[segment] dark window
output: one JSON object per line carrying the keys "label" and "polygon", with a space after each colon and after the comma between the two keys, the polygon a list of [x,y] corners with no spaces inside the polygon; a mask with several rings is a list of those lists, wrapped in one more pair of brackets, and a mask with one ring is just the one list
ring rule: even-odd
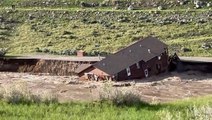
{"label": "dark window", "polygon": [[126,69],[127,75],[130,76],[131,76],[131,74],[130,67],[129,67],[127,68]]}
{"label": "dark window", "polygon": [[149,73],[151,70],[151,68],[148,68]]}
{"label": "dark window", "polygon": [[140,62],[136,63],[137,69],[140,69],[140,64],[138,63]]}

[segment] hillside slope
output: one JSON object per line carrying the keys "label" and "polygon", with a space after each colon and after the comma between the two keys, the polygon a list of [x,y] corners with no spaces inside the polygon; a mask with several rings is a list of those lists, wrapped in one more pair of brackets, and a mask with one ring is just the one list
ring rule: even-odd
{"label": "hillside slope", "polygon": [[96,7],[107,7],[114,6],[127,7],[130,5],[132,5],[139,8],[140,7],[149,8],[153,7],[162,6],[166,8],[181,7],[191,7],[196,5],[197,4],[201,6],[209,6],[208,3],[211,5],[211,0],[1,0],[0,2],[0,6],[8,6],[15,5],[19,7],[70,7],[77,6]]}
{"label": "hillside slope", "polygon": [[[30,54],[38,52],[41,52],[54,54],[71,55],[75,54],[76,50],[81,49],[85,50],[90,55],[97,55],[99,52],[103,54],[114,52],[134,42],[139,38],[151,35],[159,38],[170,46],[171,53],[177,52],[181,55],[188,56],[212,56],[212,12],[209,6],[201,9],[175,9],[157,10],[155,7],[146,9],[132,10],[123,9],[119,10],[115,10],[109,7],[104,8],[100,7],[96,8],[78,7],[60,7],[56,6],[53,8],[50,6],[43,8],[32,6],[22,6],[18,3],[28,2],[26,3],[33,3],[33,1],[18,0],[16,4],[18,7],[15,9],[8,8],[3,6],[10,5],[16,0],[12,0],[8,1],[4,0],[0,2],[2,6],[0,9],[0,48],[9,48],[9,54]],[[40,3],[39,1],[35,3]]]}

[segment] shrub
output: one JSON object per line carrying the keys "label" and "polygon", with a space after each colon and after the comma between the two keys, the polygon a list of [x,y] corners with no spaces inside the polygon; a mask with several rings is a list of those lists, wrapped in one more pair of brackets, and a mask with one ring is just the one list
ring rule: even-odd
{"label": "shrub", "polygon": [[0,48],[0,58],[1,56],[5,56],[5,55],[8,51],[8,49],[6,48]]}
{"label": "shrub", "polygon": [[99,95],[100,95],[100,101],[109,101],[113,103],[114,104],[119,106],[120,105],[136,105],[141,103],[145,103],[141,101],[139,94],[136,93],[136,91],[125,91],[120,89],[114,88],[109,84],[105,84],[105,85]]}
{"label": "shrub", "polygon": [[194,106],[190,107],[188,111],[190,114],[186,115],[188,116],[188,118],[199,120],[209,120],[212,116],[212,110],[211,106],[209,106],[205,105],[207,106],[198,107]]}
{"label": "shrub", "polygon": [[176,112],[168,110],[163,110],[158,112],[157,115],[160,116],[161,119],[167,120],[171,120],[175,119],[179,120],[183,119],[196,120],[210,120],[210,119],[212,116],[212,110],[211,106],[205,105],[207,106],[196,107],[198,106],[194,106],[196,105],[188,107],[182,114],[182,111],[177,112],[176,110]]}
{"label": "shrub", "polygon": [[0,91],[0,99],[1,99],[7,102],[7,103],[16,104],[26,104],[35,103],[39,103],[43,102],[47,104],[52,103],[57,103],[58,101],[57,97],[55,95],[51,94],[47,94],[37,95],[33,94],[29,91],[25,82],[18,82],[20,83],[16,83],[10,86],[6,86],[3,90]]}
{"label": "shrub", "polygon": [[0,99],[1,101],[4,97],[4,91],[1,87],[0,89]]}
{"label": "shrub", "polygon": [[42,102],[46,104],[55,103],[59,102],[58,101],[58,99],[56,95],[55,94],[51,94],[48,93],[44,94],[43,95],[41,98],[42,98]]}
{"label": "shrub", "polygon": [[69,31],[65,31],[64,30],[63,35],[68,35],[73,34],[73,33]]}
{"label": "shrub", "polygon": [[51,51],[47,48],[44,48],[43,51],[45,53],[49,53]]}
{"label": "shrub", "polygon": [[31,96],[30,91],[28,91],[25,84],[21,83],[21,84],[19,83],[17,84],[16,84],[12,86],[6,86],[4,89],[4,91],[3,98],[6,102],[15,104],[20,103],[27,103],[31,102]]}
{"label": "shrub", "polygon": [[40,48],[36,47],[35,50],[35,52],[42,52],[42,50]]}

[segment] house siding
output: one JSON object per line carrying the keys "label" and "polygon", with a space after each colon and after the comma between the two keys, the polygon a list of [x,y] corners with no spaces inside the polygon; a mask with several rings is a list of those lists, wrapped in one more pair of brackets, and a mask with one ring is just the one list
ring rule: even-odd
{"label": "house siding", "polygon": [[139,62],[140,68],[139,67],[138,69],[136,64],[138,63],[136,63],[129,67],[131,72],[131,75],[129,76],[128,77],[127,73],[126,69],[123,70],[117,74],[116,79],[117,80],[119,81],[122,80],[137,79],[143,78],[144,76],[142,65],[142,62],[141,61]]}
{"label": "house siding", "polygon": [[[160,61],[157,56],[146,62],[142,61],[139,62],[140,68],[138,69],[136,63],[129,67],[131,72],[131,75],[129,76],[128,77],[126,69],[123,70],[117,74],[116,79],[118,81],[124,80],[137,79],[145,78],[145,74],[144,72],[146,68],[148,71],[148,77],[153,75],[157,75],[158,74],[166,71],[168,67],[168,57],[167,52],[166,54],[165,52],[160,55],[161,57]],[[160,67],[160,69],[157,68],[158,64]]]}
{"label": "house siding", "polygon": [[78,75],[80,80],[89,80],[89,78],[84,74],[88,73],[91,73],[98,76],[100,79],[106,76],[110,76],[108,74],[99,69],[92,66],[93,67],[90,67],[83,72],[82,72]]}

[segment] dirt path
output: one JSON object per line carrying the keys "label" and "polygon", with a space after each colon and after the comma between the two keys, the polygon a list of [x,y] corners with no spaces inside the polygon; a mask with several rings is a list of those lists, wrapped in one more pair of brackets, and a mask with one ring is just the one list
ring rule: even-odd
{"label": "dirt path", "polygon": [[212,57],[180,57],[181,62],[182,61],[193,62],[201,62],[212,63]]}
{"label": "dirt path", "polygon": [[[192,72],[188,72],[180,74],[176,73],[170,73],[141,80],[130,81],[131,83],[135,83],[131,86],[125,87],[117,87],[117,89],[131,91],[136,91],[136,93],[140,95],[143,100],[150,102],[164,102],[191,97],[198,96],[212,95],[212,74],[207,74]],[[76,78],[68,76],[58,76],[38,75],[34,75],[26,73],[0,73],[0,86],[5,88],[8,86],[12,86],[16,84],[23,84],[31,91],[35,94],[39,94],[56,95],[61,102],[66,101],[89,101],[98,100],[100,92],[105,84],[106,83],[100,82],[89,82],[77,81]],[[124,82],[115,83],[113,82],[110,84],[122,84],[129,83],[129,81]]]}
{"label": "dirt path", "polygon": [[94,62],[99,61],[105,57],[91,56],[85,56],[81,57],[73,56],[64,56],[58,55],[42,54],[36,54],[34,55],[28,55],[22,56],[24,55],[8,56],[3,57],[1,58],[14,59],[36,59],[41,60],[39,59],[46,60],[52,60],[67,61],[71,61],[74,62],[72,61],[76,62],[74,61],[78,62],[76,61],[89,62]]}

